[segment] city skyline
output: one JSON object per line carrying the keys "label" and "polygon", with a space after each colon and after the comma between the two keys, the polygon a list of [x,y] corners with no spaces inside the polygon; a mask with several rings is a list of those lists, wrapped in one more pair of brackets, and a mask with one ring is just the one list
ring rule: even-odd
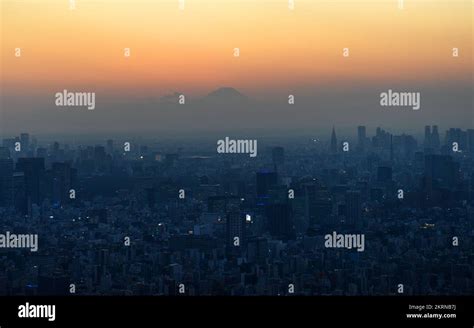
{"label": "city skyline", "polygon": [[474,277],[474,207],[473,0],[0,0],[0,327],[16,326],[112,325],[162,323],[171,317],[190,327],[203,317],[222,326],[222,317],[245,326],[263,319],[266,326],[285,320],[349,326],[390,323],[404,327],[473,325]]}
{"label": "city skyline", "polygon": [[474,186],[474,131],[455,128],[445,131],[435,126],[423,126],[424,136],[420,139],[408,134],[392,135],[380,127],[373,133],[362,125],[354,127],[358,137],[348,142],[334,130],[323,141],[311,139],[260,141],[247,150],[243,139],[240,147],[232,150],[228,139],[226,148],[220,148],[218,139],[211,144],[191,140],[197,147],[181,142],[138,143],[109,139],[93,145],[69,144],[61,140],[46,145],[28,133],[1,140],[0,153],[0,254],[10,254],[0,258],[0,295],[307,295],[468,295],[472,285],[470,257]]}

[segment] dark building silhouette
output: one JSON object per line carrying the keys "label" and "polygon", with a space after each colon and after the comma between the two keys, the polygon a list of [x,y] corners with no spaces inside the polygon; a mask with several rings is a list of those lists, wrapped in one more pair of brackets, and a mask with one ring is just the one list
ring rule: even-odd
{"label": "dark building silhouette", "polygon": [[245,232],[246,220],[245,216],[236,208],[231,208],[226,216],[226,238],[228,250],[232,253],[237,253],[232,250],[237,251],[241,247],[245,245],[246,231]]}
{"label": "dark building silhouette", "polygon": [[452,187],[456,184],[459,172],[459,163],[453,161],[452,157],[448,155],[432,155],[434,154],[425,156],[425,173],[426,181],[428,189],[435,187]]}
{"label": "dark building silhouette", "polygon": [[14,172],[12,181],[13,189],[13,200],[14,206],[17,211],[23,215],[28,214],[31,206],[31,198],[27,198],[26,184],[25,173],[23,172]]}
{"label": "dark building silhouette", "polygon": [[440,147],[440,138],[437,125],[434,125],[432,128],[431,141],[431,145],[434,150],[438,150]]}
{"label": "dark building silhouette", "polygon": [[330,152],[334,154],[335,152],[336,154],[338,149],[337,140],[335,129],[334,127],[333,127],[331,135],[330,148]]}
{"label": "dark building silhouette", "polygon": [[467,135],[468,143],[469,147],[468,148],[470,153],[473,154],[474,154],[474,129],[468,129],[467,131]]}
{"label": "dark building silhouette", "polygon": [[40,205],[43,199],[44,195],[44,181],[45,167],[44,158],[20,158],[17,163],[16,167],[16,171],[24,173],[25,180],[26,198],[29,203],[34,204]]}
{"label": "dark building silhouette", "polygon": [[424,142],[424,148],[427,149],[431,148],[432,144],[431,139],[431,128],[428,124],[426,127],[425,125]]}
{"label": "dark building silhouette", "polygon": [[0,159],[0,207],[8,207],[13,205],[13,159]]}
{"label": "dark building silhouette", "polygon": [[272,171],[259,171],[261,172],[257,172],[256,176],[257,192],[257,196],[260,197],[264,197],[262,198],[268,197],[269,193],[269,190],[273,187],[277,185],[277,173]]}
{"label": "dark building silhouette", "polygon": [[[391,149],[392,149],[392,160],[394,155],[393,151],[398,151],[399,154],[403,155],[403,157],[407,158],[411,158],[414,154],[416,151],[418,146],[416,140],[410,135],[403,134],[401,135],[393,136],[392,141],[393,139],[393,143]],[[424,150],[427,151],[427,149]]]}
{"label": "dark building silhouette", "polygon": [[290,239],[294,237],[294,229],[292,221],[292,211],[290,203],[275,203],[267,205],[266,210],[268,229],[271,235],[277,238],[285,240]]}
{"label": "dark building silhouette", "polygon": [[11,158],[10,151],[7,147],[0,147],[0,159],[7,159]]}
{"label": "dark building silhouette", "polygon": [[360,192],[356,191],[347,191],[345,197],[345,213],[347,223],[351,225],[361,225],[361,197]]}
{"label": "dark building silhouette", "polygon": [[108,139],[106,142],[106,150],[108,154],[113,154],[114,150],[114,141],[112,139]]}
{"label": "dark building silhouette", "polygon": [[30,145],[30,138],[28,133],[21,133],[20,137],[21,147],[22,152],[26,154],[28,153]]}
{"label": "dark building silhouette", "polygon": [[325,224],[329,222],[332,211],[332,201],[331,196],[328,190],[315,181],[315,182],[306,183],[303,185],[304,199],[304,207],[305,219],[310,227],[317,225]]}
{"label": "dark building silhouette", "polygon": [[464,131],[459,128],[451,128],[446,132],[446,136],[445,140],[449,150],[452,151],[453,144],[455,141],[458,145],[458,150],[463,151],[467,150],[468,142],[468,131]]}
{"label": "dark building silhouette", "polygon": [[376,130],[376,134],[372,139],[372,146],[376,148],[387,149],[389,149],[391,142],[391,134],[387,132],[383,129],[379,127],[378,126]]}
{"label": "dark building silhouette", "polygon": [[64,204],[70,200],[70,195],[69,193],[72,188],[75,172],[76,171],[70,167],[72,166],[68,163],[56,163],[58,162],[52,164],[51,174],[52,182],[51,186],[52,188],[51,192],[53,203],[59,205]]}
{"label": "dark building silhouette", "polygon": [[60,295],[66,295],[68,292],[69,283],[69,279],[65,275],[57,274],[56,273],[50,276],[44,276],[40,275],[38,278],[38,294],[47,296]]}
{"label": "dark building silhouette", "polygon": [[248,239],[247,246],[247,257],[249,262],[262,263],[264,263],[268,256],[269,250],[268,244],[268,240],[266,238],[260,237],[253,237]]}
{"label": "dark building silhouette", "polygon": [[358,145],[357,143],[358,150],[363,152],[365,151],[366,141],[366,127],[364,126],[358,126],[357,130],[358,132]]}

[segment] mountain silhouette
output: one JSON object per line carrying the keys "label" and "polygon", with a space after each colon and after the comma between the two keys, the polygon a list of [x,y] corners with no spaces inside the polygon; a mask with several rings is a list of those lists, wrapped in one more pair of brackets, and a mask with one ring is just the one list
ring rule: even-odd
{"label": "mountain silhouette", "polygon": [[222,87],[213,91],[206,96],[202,100],[206,102],[215,103],[226,103],[230,105],[237,105],[243,102],[247,102],[249,99],[244,95],[234,88],[230,87]]}

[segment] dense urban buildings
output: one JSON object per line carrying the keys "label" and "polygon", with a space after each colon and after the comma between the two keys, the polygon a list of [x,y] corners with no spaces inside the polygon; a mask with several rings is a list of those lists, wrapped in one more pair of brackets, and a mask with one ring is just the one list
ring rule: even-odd
{"label": "dense urban buildings", "polygon": [[[97,295],[383,295],[459,295],[472,293],[474,272],[474,130],[449,129],[444,132],[437,126],[426,126],[421,138],[405,134],[395,135],[381,128],[372,129],[358,125],[350,136],[343,136],[334,127],[325,139],[306,138],[258,140],[258,155],[217,153],[215,142],[200,141],[167,143],[154,140],[140,143],[124,140],[107,140],[95,145],[44,142],[26,133],[4,139],[0,149],[0,233],[38,234],[38,250],[0,247],[0,295],[51,295],[74,294]],[[364,248],[328,247],[325,236],[333,234],[363,235]]]}

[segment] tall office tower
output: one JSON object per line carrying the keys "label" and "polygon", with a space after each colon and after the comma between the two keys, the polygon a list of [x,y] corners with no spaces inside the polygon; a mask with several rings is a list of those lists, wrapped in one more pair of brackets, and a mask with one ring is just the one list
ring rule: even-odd
{"label": "tall office tower", "polygon": [[96,170],[100,172],[102,172],[106,170],[107,162],[106,164],[107,157],[105,149],[105,147],[101,146],[95,146],[94,149],[94,165]]}
{"label": "tall office tower", "polygon": [[436,150],[438,150],[440,147],[440,138],[437,125],[435,125],[432,127],[431,140],[431,147]]}
{"label": "tall office tower", "polygon": [[268,230],[272,236],[280,239],[285,240],[291,239],[295,236],[293,223],[292,220],[292,211],[291,206],[288,202],[286,203],[274,203],[267,205],[266,209],[267,223]]}
{"label": "tall office tower", "polygon": [[351,225],[359,225],[361,220],[361,197],[360,192],[356,191],[347,191],[345,197],[346,221]]}
{"label": "tall office tower", "polygon": [[366,127],[364,126],[358,126],[358,147],[359,151],[365,151],[366,137]]}
{"label": "tall office tower", "polygon": [[424,142],[424,148],[431,148],[431,127],[427,125],[426,127],[425,125]]}
{"label": "tall office tower", "polygon": [[7,159],[11,158],[10,151],[7,147],[0,147],[0,159]]}
{"label": "tall office tower", "polygon": [[108,139],[106,143],[106,149],[108,154],[113,154],[114,148],[114,141],[112,139]]}
{"label": "tall office tower", "polygon": [[460,129],[459,130],[459,137],[460,143],[459,141],[460,149],[463,149],[461,150],[466,151],[468,148],[468,130],[464,131]]}
{"label": "tall office tower", "polygon": [[20,137],[21,147],[22,152],[26,154],[29,150],[30,144],[29,140],[30,142],[29,134],[27,133],[21,133]]}
{"label": "tall office tower", "polygon": [[337,139],[335,129],[333,126],[331,137],[330,149],[331,153],[337,153]]}
{"label": "tall office tower", "polygon": [[14,151],[15,143],[15,139],[13,138],[2,139],[2,146],[6,148],[11,152]]}
{"label": "tall office tower", "polygon": [[8,207],[13,205],[13,160],[6,158],[4,159],[0,159],[0,207]]}
{"label": "tall office tower", "polygon": [[467,150],[468,144],[468,131],[464,131],[459,128],[450,128],[446,133],[446,143],[449,149],[450,148],[452,147],[455,141],[458,145],[458,149],[463,151]]}
{"label": "tall office tower", "polygon": [[474,154],[474,129],[468,129],[467,131],[468,145],[468,149],[471,154]]}
{"label": "tall office tower", "polygon": [[314,204],[316,198],[316,194],[319,187],[318,183],[316,181],[312,182],[305,183],[302,187],[304,196],[304,201],[305,219],[309,226],[312,226],[317,223],[317,215]]}
{"label": "tall office tower", "polygon": [[331,196],[329,192],[326,187],[322,187],[316,191],[316,197],[313,208],[316,214],[313,217],[317,220],[314,222],[309,222],[315,224],[326,224],[330,223],[331,216],[332,212],[332,200]]}
{"label": "tall office tower", "polygon": [[55,271],[48,275],[44,275],[40,274],[38,277],[38,295],[47,295],[49,296],[54,295],[66,295],[69,290],[69,286],[68,279],[65,275]]}
{"label": "tall office tower", "polygon": [[269,191],[273,186],[277,185],[277,173],[272,171],[259,171],[261,172],[257,172],[256,176],[257,192],[257,197],[262,197],[264,198],[269,196]]}
{"label": "tall office tower", "polygon": [[445,136],[445,144],[450,148],[453,142],[458,140],[456,137],[456,132],[454,128],[451,128],[447,130]]}
{"label": "tall office tower", "polygon": [[44,162],[44,158],[20,158],[16,165],[16,171],[24,173],[25,181],[26,196],[28,203],[40,205],[43,200],[44,192],[43,183],[45,167]]}
{"label": "tall office tower", "polygon": [[377,127],[375,136],[373,137],[372,138],[372,143],[374,147],[379,147],[384,149],[388,149],[390,146],[390,142],[391,134],[387,132],[379,127]]}
{"label": "tall office tower", "polygon": [[394,156],[393,140],[393,136],[391,133],[390,136],[390,160],[393,164]]}
{"label": "tall office tower", "polygon": [[246,241],[245,238],[246,238],[245,215],[241,214],[237,208],[232,208],[227,212],[226,219],[226,243],[229,249],[240,249],[240,247],[244,246]]}
{"label": "tall office tower", "polygon": [[459,163],[454,161],[452,157],[448,155],[426,155],[425,158],[425,175],[427,187],[430,191],[434,186],[445,187],[453,187],[457,183],[459,176]]}
{"label": "tall office tower", "polygon": [[250,237],[247,242],[247,258],[249,262],[253,262],[264,263],[268,256],[269,250],[268,242],[267,238],[261,237]]}
{"label": "tall office tower", "polygon": [[284,163],[285,158],[284,153],[284,148],[282,147],[275,147],[273,148],[272,149],[272,160],[274,165],[276,166],[283,165]]}
{"label": "tall office tower", "polygon": [[27,199],[26,183],[25,174],[24,172],[13,172],[13,201],[16,212],[17,211],[24,215],[28,213],[31,206],[31,200]]}
{"label": "tall office tower", "polygon": [[308,223],[309,227],[317,225],[325,224],[329,222],[332,212],[332,200],[329,191],[318,183],[316,182],[311,182],[304,185],[303,184],[304,200],[305,218]]}
{"label": "tall office tower", "polygon": [[53,203],[57,205],[62,205],[69,201],[69,192],[72,187],[72,170],[69,163],[53,163],[51,171],[52,179],[51,188],[52,186],[52,191],[51,191]]}
{"label": "tall office tower", "polygon": [[33,152],[34,153],[38,145],[38,141],[36,137],[32,137],[31,140],[31,142],[29,144],[30,148]]}
{"label": "tall office tower", "polygon": [[59,156],[60,144],[57,142],[55,142],[52,144],[51,151],[53,157],[57,157]]}

